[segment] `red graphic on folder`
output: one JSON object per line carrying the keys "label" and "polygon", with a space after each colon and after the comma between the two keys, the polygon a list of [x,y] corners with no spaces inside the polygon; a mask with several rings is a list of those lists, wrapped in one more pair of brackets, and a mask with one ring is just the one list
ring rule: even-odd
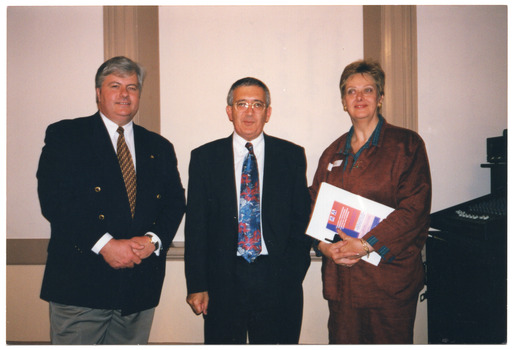
{"label": "red graphic on folder", "polygon": [[363,236],[380,223],[381,219],[375,216],[354,208],[348,206],[334,200],[327,224],[327,228],[337,233],[337,229],[341,229],[347,235],[358,238]]}

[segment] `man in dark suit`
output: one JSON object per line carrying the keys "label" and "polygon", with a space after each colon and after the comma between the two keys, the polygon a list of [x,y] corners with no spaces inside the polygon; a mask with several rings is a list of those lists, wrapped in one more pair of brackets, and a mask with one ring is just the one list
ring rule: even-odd
{"label": "man in dark suit", "polygon": [[[265,83],[253,78],[245,78],[233,83],[228,95],[227,115],[234,126],[234,133],[227,138],[214,141],[192,151],[189,169],[188,202],[185,229],[185,267],[188,292],[187,301],[196,314],[203,314],[205,322],[205,344],[245,344],[247,337],[252,344],[297,344],[299,339],[302,319],[303,300],[302,283],[310,263],[310,242],[304,233],[309,219],[310,205],[307,186],[305,153],[303,148],[286,141],[263,134],[263,128],[271,116],[270,93]],[[246,174],[246,168],[257,168],[255,173]],[[245,206],[249,202],[252,210],[247,213]],[[251,198],[244,197],[248,192]]]}
{"label": "man in dark suit", "polygon": [[41,294],[41,298],[50,302],[51,339],[53,344],[146,344],[148,340],[155,308],[159,302],[165,271],[166,253],[181,221],[185,207],[184,191],[177,168],[177,161],[172,144],[164,138],[131,122],[138,109],[144,74],[142,67],[125,57],[115,57],[100,65],[96,75],[96,95],[99,111],[92,116],[58,122],[48,127],[37,174],[39,198],[43,214],[51,223],[51,235]]}

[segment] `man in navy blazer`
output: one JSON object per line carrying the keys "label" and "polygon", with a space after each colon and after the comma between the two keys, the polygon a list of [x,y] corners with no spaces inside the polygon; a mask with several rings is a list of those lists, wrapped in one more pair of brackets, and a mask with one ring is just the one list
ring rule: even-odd
{"label": "man in navy blazer", "polygon": [[[188,292],[187,301],[196,314],[203,314],[205,322],[204,335],[206,344],[245,344],[247,336],[250,344],[296,344],[299,340],[302,319],[303,299],[302,283],[310,263],[310,241],[304,233],[309,219],[310,207],[306,176],[306,162],[304,149],[290,142],[266,135],[262,131],[271,114],[270,93],[265,83],[253,78],[243,78],[233,84],[228,95],[227,115],[234,126],[234,133],[229,137],[211,142],[192,151],[189,169],[188,200],[185,228],[185,267]],[[250,141],[253,145],[259,172],[261,204],[261,252],[254,262],[250,263],[237,253],[238,241],[240,185],[243,161],[248,152],[244,145]]]}
{"label": "man in navy blazer", "polygon": [[[41,294],[41,298],[50,302],[50,317],[51,339],[53,344],[146,344],[148,340],[155,308],[159,302],[165,271],[166,254],[184,214],[185,204],[184,191],[177,168],[177,161],[172,144],[164,138],[133,123],[133,119],[138,109],[144,74],[143,68],[126,57],[115,57],[101,64],[96,75],[96,95],[99,111],[92,116],[57,122],[48,127],[37,173],[39,198],[43,214],[51,224],[51,235]],[[136,193],[135,210],[132,214],[123,175],[117,155],[118,126],[124,128],[124,136],[136,171]]]}

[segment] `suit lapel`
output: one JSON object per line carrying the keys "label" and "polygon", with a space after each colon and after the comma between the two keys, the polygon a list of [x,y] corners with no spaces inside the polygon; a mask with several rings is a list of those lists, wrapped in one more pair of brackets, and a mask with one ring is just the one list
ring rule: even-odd
{"label": "suit lapel", "polygon": [[98,167],[103,174],[103,178],[108,179],[115,179],[108,182],[108,186],[112,189],[113,193],[117,193],[116,198],[124,198],[125,200],[120,201],[120,205],[124,205],[123,209],[130,215],[130,211],[128,198],[121,170],[119,164],[118,159],[113,147],[111,139],[99,113],[96,113],[92,118],[92,124],[91,143],[90,148],[98,160]]}
{"label": "suit lapel", "polygon": [[281,170],[282,164],[281,165],[278,159],[279,155],[279,151],[275,149],[275,145],[272,138],[264,134],[265,140],[265,156],[264,173],[263,186],[262,207],[266,207],[273,202],[273,196],[279,193],[279,178],[278,174]]}
{"label": "suit lapel", "polygon": [[115,153],[113,145],[107,130],[99,114],[98,113],[93,116],[93,123],[91,143],[91,148],[100,161],[106,172],[117,174],[120,180],[122,180],[122,174],[119,165],[116,153]]}
{"label": "suit lapel", "polygon": [[218,148],[214,150],[214,154],[210,157],[209,161],[211,165],[210,168],[213,172],[214,179],[213,183],[217,184],[218,195],[222,198],[221,203],[228,203],[230,209],[236,217],[238,215],[237,202],[236,181],[235,176],[232,137],[228,137],[221,142]]}
{"label": "suit lapel", "polygon": [[263,184],[262,207],[262,214],[263,236],[267,244],[267,248],[271,254],[274,247],[273,242],[275,242],[274,231],[272,228],[272,220],[280,217],[278,203],[280,203],[279,197],[283,191],[279,188],[283,185],[282,181],[286,181],[286,174],[283,170],[283,163],[280,157],[282,156],[273,138],[265,134],[265,154],[264,175]]}
{"label": "suit lapel", "polygon": [[[137,203],[145,203],[146,200],[145,196],[153,192],[147,189],[151,186],[153,176],[155,175],[154,168],[154,161],[158,155],[151,152],[154,152],[149,139],[145,136],[147,135],[145,129],[134,124],[134,136],[136,159],[137,187]],[[135,219],[137,216],[137,205],[136,208]]]}

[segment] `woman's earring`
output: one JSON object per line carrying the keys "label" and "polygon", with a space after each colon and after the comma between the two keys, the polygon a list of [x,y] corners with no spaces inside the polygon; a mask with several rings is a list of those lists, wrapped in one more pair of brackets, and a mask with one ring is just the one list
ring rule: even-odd
{"label": "woman's earring", "polygon": [[349,110],[348,109],[346,105],[343,105],[344,112],[345,111]]}

